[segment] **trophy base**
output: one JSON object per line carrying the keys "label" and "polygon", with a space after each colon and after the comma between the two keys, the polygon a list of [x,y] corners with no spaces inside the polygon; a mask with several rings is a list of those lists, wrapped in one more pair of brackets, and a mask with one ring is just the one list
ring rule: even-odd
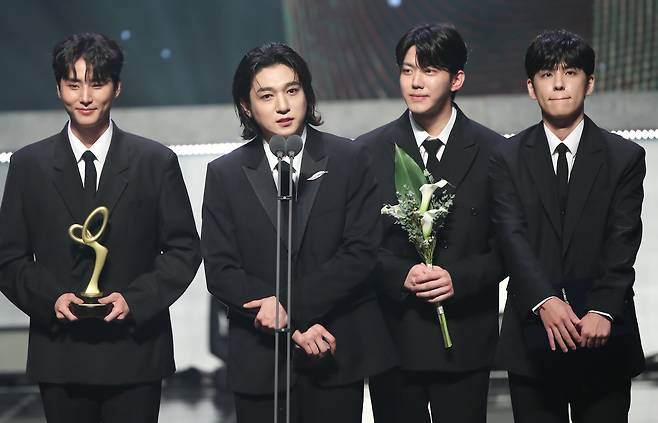
{"label": "trophy base", "polygon": [[110,313],[113,307],[113,304],[99,304],[98,299],[102,297],[102,293],[99,297],[90,297],[80,294],[79,297],[85,302],[82,304],[71,304],[71,309],[74,315],[80,319],[86,319],[90,318],[97,319],[102,319]]}

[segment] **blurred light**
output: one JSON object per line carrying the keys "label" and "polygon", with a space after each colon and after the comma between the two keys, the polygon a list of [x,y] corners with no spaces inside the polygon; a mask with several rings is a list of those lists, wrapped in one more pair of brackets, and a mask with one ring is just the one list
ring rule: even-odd
{"label": "blurred light", "polygon": [[395,8],[400,7],[402,3],[402,0],[387,0],[388,5]]}
{"label": "blurred light", "polygon": [[204,144],[180,145],[171,145],[168,147],[179,156],[209,155],[224,155],[243,145],[245,143],[238,143],[232,142],[230,143]]}
{"label": "blurred light", "polygon": [[168,48],[163,48],[160,53],[160,57],[165,60],[167,60],[171,58],[172,54],[171,50]]}
{"label": "blurred light", "polygon": [[126,30],[121,31],[121,32],[120,36],[121,40],[126,41],[130,39],[132,35],[131,31],[126,29]]}
{"label": "blurred light", "polygon": [[[243,145],[245,142],[222,142],[224,143],[204,144],[169,145],[168,147],[179,156],[212,155],[224,155]],[[611,132],[621,136],[626,139],[633,140],[658,141],[658,129],[645,129],[641,130],[613,130]],[[12,152],[0,152],[0,163],[9,163]],[[502,135],[506,138],[514,137],[515,133],[507,133]]]}

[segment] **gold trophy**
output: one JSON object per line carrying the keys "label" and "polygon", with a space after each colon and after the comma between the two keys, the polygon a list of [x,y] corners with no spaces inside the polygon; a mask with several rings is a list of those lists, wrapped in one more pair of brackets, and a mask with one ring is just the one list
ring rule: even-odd
{"label": "gold trophy", "polygon": [[[68,233],[71,239],[76,242],[90,247],[94,250],[96,258],[92,276],[85,290],[78,295],[85,302],[82,304],[71,304],[72,312],[79,318],[103,318],[112,310],[112,304],[100,304],[97,300],[105,295],[99,289],[99,278],[106,260],[108,252],[107,248],[99,243],[98,240],[103,234],[106,228],[108,221],[109,211],[107,207],[101,206],[91,212],[85,220],[83,225],[78,224],[74,224],[69,227]],[[98,231],[92,235],[88,228],[91,223],[98,214],[102,215],[102,224]],[[75,233],[79,231],[79,236]]]}

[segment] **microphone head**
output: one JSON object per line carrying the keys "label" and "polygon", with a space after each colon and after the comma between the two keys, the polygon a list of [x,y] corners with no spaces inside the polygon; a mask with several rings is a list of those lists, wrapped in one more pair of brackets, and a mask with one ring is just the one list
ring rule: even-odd
{"label": "microphone head", "polygon": [[301,150],[303,146],[302,138],[298,135],[292,135],[286,139],[285,146],[285,151],[288,156],[294,156],[298,154]]}
{"label": "microphone head", "polygon": [[286,141],[284,137],[280,135],[275,135],[271,137],[271,138],[268,144],[271,151],[275,156],[279,157],[283,157],[286,153]]}

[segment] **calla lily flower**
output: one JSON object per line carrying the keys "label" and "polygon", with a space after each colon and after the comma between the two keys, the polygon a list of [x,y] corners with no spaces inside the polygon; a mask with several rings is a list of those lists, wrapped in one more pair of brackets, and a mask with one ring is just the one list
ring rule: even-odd
{"label": "calla lily flower", "polygon": [[424,239],[428,239],[432,232],[433,223],[435,214],[430,211],[427,211],[422,214],[421,221],[422,231]]}
{"label": "calla lily flower", "polygon": [[419,213],[423,214],[427,211],[432,196],[434,192],[437,188],[443,188],[448,182],[444,179],[443,179],[433,184],[425,184],[420,187],[420,191],[422,196],[421,203],[419,210]]}

